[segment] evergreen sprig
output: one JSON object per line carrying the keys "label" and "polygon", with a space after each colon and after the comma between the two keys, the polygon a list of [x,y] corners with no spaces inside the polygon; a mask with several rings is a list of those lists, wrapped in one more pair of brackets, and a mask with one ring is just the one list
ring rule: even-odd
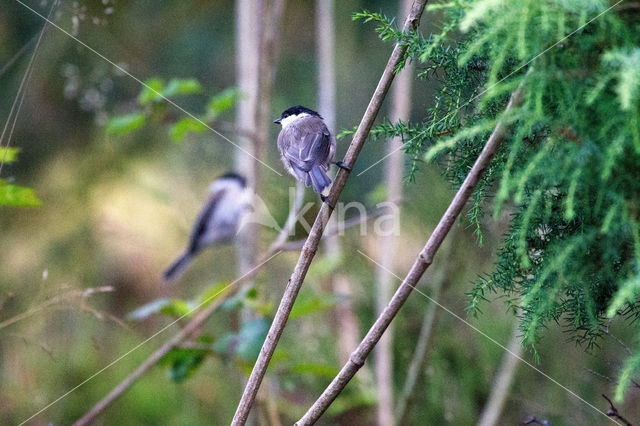
{"label": "evergreen sprig", "polygon": [[[512,310],[519,313],[523,341],[533,346],[550,322],[561,324],[589,348],[596,346],[605,322],[616,316],[631,322],[640,315],[640,108],[640,21],[637,10],[607,10],[608,1],[526,0],[511,2],[504,0],[447,1],[430,8],[446,10],[442,34],[425,37],[418,33],[403,34],[383,15],[362,13],[358,17],[378,23],[381,37],[408,44],[410,57],[420,64],[418,77],[438,86],[433,107],[426,110],[420,123],[383,123],[372,131],[378,137],[402,136],[409,161],[409,180],[414,176],[424,158],[441,163],[447,178],[456,186],[461,183],[498,118],[510,124],[509,142],[503,145],[475,193],[467,217],[481,240],[480,223],[488,197],[492,197],[495,216],[505,209],[512,211],[510,228],[505,235],[494,272],[479,279],[470,295],[470,312],[478,312],[482,302],[492,294],[503,295]],[[616,396],[619,400],[640,366],[640,351],[636,351],[627,361],[621,373]],[[524,85],[524,105],[508,117],[499,117],[509,94],[519,84]],[[459,29],[465,36],[452,40],[452,30]]]}

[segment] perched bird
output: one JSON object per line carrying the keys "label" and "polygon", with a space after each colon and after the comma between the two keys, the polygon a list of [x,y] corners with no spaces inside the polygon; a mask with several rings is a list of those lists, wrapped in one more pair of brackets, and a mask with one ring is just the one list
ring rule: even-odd
{"label": "perched bird", "polygon": [[[322,195],[323,191],[331,184],[331,180],[328,176],[327,172],[335,154],[336,142],[324,122],[322,117],[316,112],[303,106],[294,106],[284,111],[280,117],[273,122],[282,126],[277,141],[277,145],[286,169],[297,179],[302,182],[308,187],[312,187],[314,192]],[[343,163],[333,163],[340,167],[349,169]]]}
{"label": "perched bird", "polygon": [[208,200],[196,220],[190,237],[188,246],[181,256],[165,271],[164,277],[167,281],[174,280],[180,277],[195,255],[207,247],[231,242],[237,234],[242,219],[249,211],[251,199],[251,192],[247,186],[245,177],[234,173],[227,173],[214,181],[210,186],[210,194]]}

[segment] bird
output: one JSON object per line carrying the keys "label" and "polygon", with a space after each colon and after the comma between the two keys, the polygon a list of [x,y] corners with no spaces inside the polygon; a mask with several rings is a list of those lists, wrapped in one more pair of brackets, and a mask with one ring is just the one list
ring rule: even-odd
{"label": "bird", "polygon": [[247,185],[246,178],[236,173],[230,172],[219,177],[211,183],[209,196],[207,201],[197,217],[190,236],[187,248],[171,265],[164,273],[164,277],[167,282],[177,280],[186,269],[195,256],[207,247],[225,244],[232,242],[239,230],[242,219],[250,211],[251,192]]}
{"label": "bird", "polygon": [[277,139],[277,145],[283,163],[288,172],[298,180],[304,183],[306,187],[310,187],[324,199],[323,191],[332,183],[331,179],[327,174],[331,163],[347,170],[351,169],[341,162],[333,163],[336,146],[336,142],[327,127],[321,115],[317,112],[303,106],[299,105],[287,109],[273,122],[282,126]]}

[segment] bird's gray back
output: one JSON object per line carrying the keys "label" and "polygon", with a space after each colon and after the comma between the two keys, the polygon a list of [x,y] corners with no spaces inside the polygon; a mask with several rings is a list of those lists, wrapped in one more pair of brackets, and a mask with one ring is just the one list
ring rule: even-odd
{"label": "bird's gray back", "polygon": [[288,126],[282,129],[278,137],[277,145],[284,157],[292,157],[310,165],[321,165],[327,168],[332,160],[333,148],[334,144],[330,132],[322,120],[317,117],[310,116],[296,120],[294,124]]}

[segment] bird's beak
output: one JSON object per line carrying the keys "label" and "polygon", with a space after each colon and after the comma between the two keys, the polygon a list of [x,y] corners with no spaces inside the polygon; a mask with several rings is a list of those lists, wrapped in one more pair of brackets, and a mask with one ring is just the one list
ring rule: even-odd
{"label": "bird's beak", "polygon": [[282,119],[280,118],[279,118],[275,120],[274,119],[273,123],[278,124],[280,124]]}

